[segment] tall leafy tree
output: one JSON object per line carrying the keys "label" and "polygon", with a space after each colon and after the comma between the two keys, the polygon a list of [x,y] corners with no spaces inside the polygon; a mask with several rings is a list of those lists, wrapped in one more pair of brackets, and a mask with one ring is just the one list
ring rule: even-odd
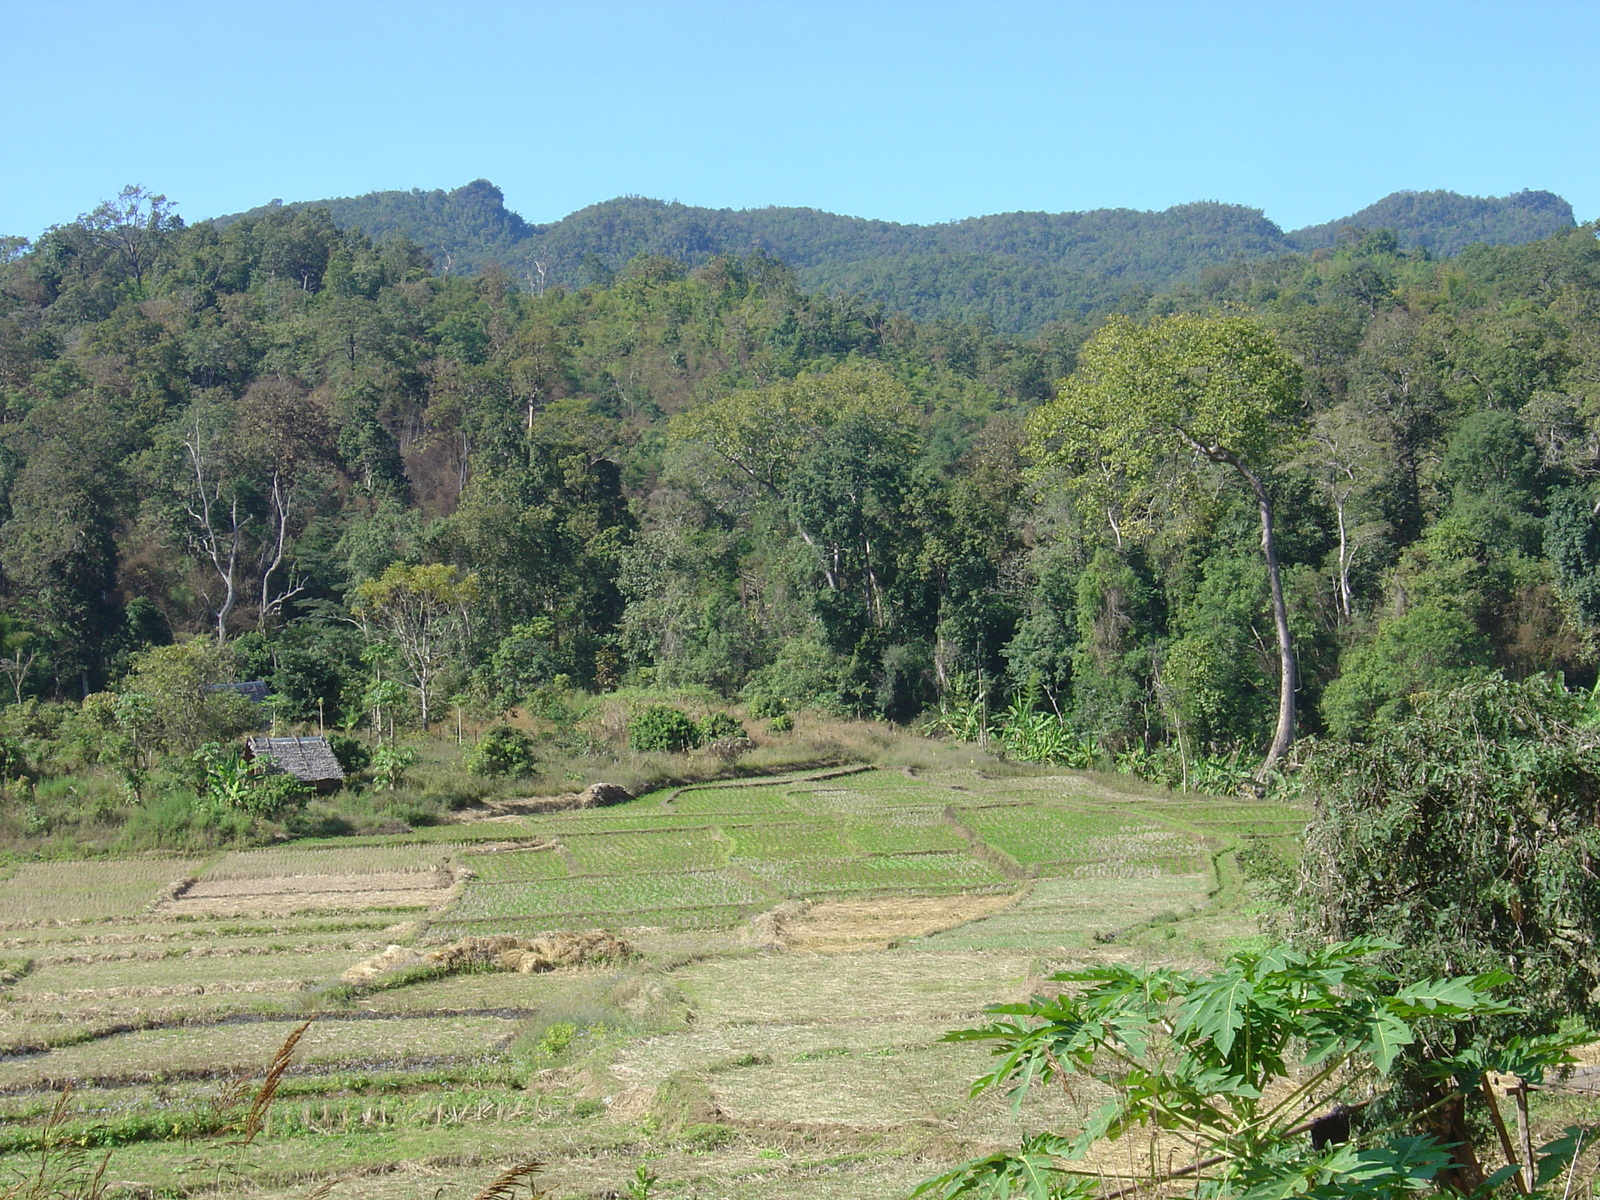
{"label": "tall leafy tree", "polygon": [[1115,318],[1082,348],[1075,373],[1062,384],[1059,396],[1032,419],[1033,453],[1042,464],[1061,468],[1073,480],[1090,513],[1103,514],[1121,539],[1147,531],[1154,509],[1197,463],[1226,468],[1250,488],[1259,512],[1262,554],[1268,573],[1280,668],[1277,724],[1262,771],[1270,770],[1285,754],[1294,736],[1296,668],[1274,534],[1273,504],[1266,476],[1302,423],[1298,368],[1264,328],[1247,317],[1180,315],[1144,324]]}
{"label": "tall leafy tree", "polygon": [[478,579],[472,575],[462,576],[448,564],[410,565],[395,562],[379,578],[362,583],[356,590],[355,609],[375,640],[387,641],[407,673],[408,685],[416,697],[423,731],[429,729],[435,699],[441,679],[458,660],[468,635],[471,611],[479,599]]}

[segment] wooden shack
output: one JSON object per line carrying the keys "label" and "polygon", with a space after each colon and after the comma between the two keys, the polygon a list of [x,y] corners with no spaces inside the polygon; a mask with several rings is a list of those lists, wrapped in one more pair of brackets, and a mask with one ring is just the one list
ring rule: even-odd
{"label": "wooden shack", "polygon": [[346,777],[325,736],[290,737],[253,737],[246,740],[245,758],[266,764],[268,769],[288,773],[319,791],[330,791],[340,786]]}

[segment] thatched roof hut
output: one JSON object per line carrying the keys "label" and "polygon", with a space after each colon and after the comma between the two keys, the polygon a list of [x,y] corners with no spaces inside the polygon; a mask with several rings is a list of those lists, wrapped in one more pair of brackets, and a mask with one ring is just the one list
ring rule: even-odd
{"label": "thatched roof hut", "polygon": [[271,769],[283,771],[320,790],[332,790],[344,781],[344,772],[325,737],[253,737],[246,740],[245,758],[263,762]]}

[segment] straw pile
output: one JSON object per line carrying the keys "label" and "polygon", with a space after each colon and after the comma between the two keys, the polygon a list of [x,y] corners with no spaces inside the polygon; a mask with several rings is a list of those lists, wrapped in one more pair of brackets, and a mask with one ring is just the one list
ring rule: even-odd
{"label": "straw pile", "polygon": [[807,900],[787,900],[770,910],[753,916],[743,931],[743,940],[763,950],[782,950],[787,948],[790,926],[808,913],[812,906]]}
{"label": "straw pile", "polygon": [[428,952],[395,944],[343,972],[341,981],[356,986],[369,984],[392,972],[415,967],[428,967],[440,975],[475,970],[495,970],[528,974],[592,962],[626,959],[636,952],[630,943],[604,930],[581,932],[550,932],[526,939],[508,935],[468,937]]}

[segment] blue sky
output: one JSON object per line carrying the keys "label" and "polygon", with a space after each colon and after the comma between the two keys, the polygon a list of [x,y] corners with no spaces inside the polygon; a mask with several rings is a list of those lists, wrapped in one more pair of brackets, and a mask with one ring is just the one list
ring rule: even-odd
{"label": "blue sky", "polygon": [[1600,216],[1600,154],[1595,154],[1600,4],[1557,0],[1352,3],[1125,0],[1098,3],[688,2],[339,2],[0,0],[0,105],[7,131],[0,157],[0,232],[33,235],[135,182],[169,195],[190,220],[264,203],[492,179],[527,219],[548,221],[589,203],[628,193],[720,207],[798,205],[885,219],[927,223],[1007,210],[1154,209],[1201,198],[1253,205],[1288,229],[1345,215],[1394,190],[1443,188],[1495,196],[1529,186],[1564,194],[1582,220]]}

